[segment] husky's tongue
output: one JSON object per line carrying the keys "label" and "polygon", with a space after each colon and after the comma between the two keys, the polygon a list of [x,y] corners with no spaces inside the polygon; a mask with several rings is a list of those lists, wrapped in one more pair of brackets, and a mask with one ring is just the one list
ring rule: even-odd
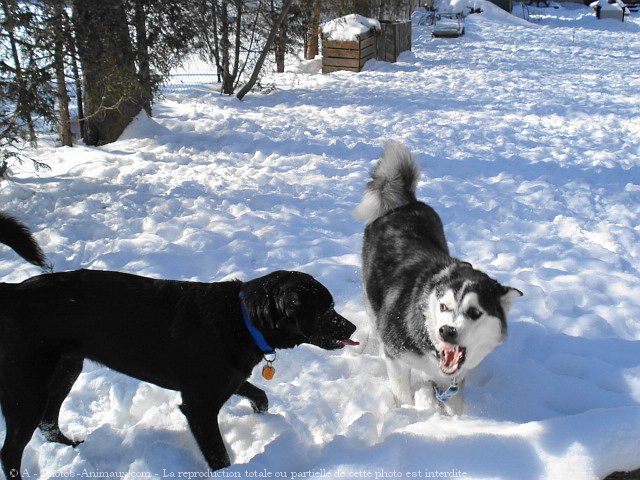
{"label": "husky's tongue", "polygon": [[444,342],[441,344],[440,357],[440,368],[443,373],[450,375],[456,373],[459,369],[464,360],[465,348],[457,345],[452,345]]}
{"label": "husky's tongue", "polygon": [[345,340],[342,340],[338,342],[339,345],[344,346],[356,346],[360,345],[360,343],[356,341],[349,339]]}

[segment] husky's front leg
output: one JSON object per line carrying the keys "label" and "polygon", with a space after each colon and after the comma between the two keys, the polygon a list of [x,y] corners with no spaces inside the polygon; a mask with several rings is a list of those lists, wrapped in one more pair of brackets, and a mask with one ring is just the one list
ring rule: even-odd
{"label": "husky's front leg", "polygon": [[434,385],[434,401],[438,406],[438,410],[442,413],[449,416],[461,416],[464,412],[464,386],[465,380],[462,378],[457,387],[458,389],[456,394],[445,401],[441,401],[437,399],[435,393],[436,389],[442,392],[446,390],[448,387],[441,388]]}
{"label": "husky's front leg", "polygon": [[388,376],[391,384],[391,388],[394,395],[399,406],[406,405],[414,405],[414,398],[411,383],[411,368],[399,359],[388,357],[390,356],[385,355],[385,361],[386,363]]}

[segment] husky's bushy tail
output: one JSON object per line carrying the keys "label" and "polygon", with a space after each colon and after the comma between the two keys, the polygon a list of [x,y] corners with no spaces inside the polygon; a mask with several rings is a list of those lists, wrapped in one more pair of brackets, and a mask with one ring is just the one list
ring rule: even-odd
{"label": "husky's bushy tail", "polygon": [[416,201],[415,193],[420,172],[417,164],[408,148],[399,142],[389,142],[384,145],[384,151],[373,171],[365,193],[355,212],[356,217],[368,224],[391,210]]}
{"label": "husky's bushy tail", "polygon": [[27,227],[15,218],[0,211],[0,243],[12,248],[15,252],[31,264],[38,266],[46,271],[50,271],[52,267],[38,244]]}

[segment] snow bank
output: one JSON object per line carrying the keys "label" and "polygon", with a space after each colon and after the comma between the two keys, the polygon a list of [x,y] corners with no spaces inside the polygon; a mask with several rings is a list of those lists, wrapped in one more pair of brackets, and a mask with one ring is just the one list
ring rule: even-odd
{"label": "snow bank", "polygon": [[378,20],[367,18],[357,14],[351,14],[326,22],[323,26],[322,31],[325,38],[338,41],[354,41],[358,39],[358,35],[365,33],[372,29],[380,30],[381,26]]}
{"label": "snow bank", "polygon": [[131,121],[131,122],[124,130],[119,139],[120,141],[124,140],[139,139],[156,139],[160,136],[169,134],[169,130],[155,121],[143,110]]}

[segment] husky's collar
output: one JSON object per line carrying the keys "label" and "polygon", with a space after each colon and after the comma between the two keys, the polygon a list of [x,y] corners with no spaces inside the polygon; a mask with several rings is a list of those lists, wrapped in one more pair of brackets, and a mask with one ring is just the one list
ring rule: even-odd
{"label": "husky's collar", "polygon": [[275,351],[267,342],[264,336],[260,330],[256,327],[250,319],[244,300],[245,296],[246,296],[244,292],[240,290],[239,296],[241,311],[243,319],[247,329],[251,335],[257,347],[262,351],[264,355],[273,355]]}
{"label": "husky's collar", "polygon": [[433,382],[434,395],[438,401],[444,403],[451,399],[458,393],[459,389],[457,379],[457,377],[454,377],[450,386],[446,390],[442,391],[438,389],[437,385]]}

